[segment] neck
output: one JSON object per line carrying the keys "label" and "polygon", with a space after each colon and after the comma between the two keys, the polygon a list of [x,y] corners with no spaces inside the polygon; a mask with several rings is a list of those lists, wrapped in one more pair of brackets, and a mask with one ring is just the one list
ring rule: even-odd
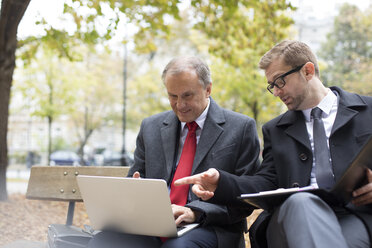
{"label": "neck", "polygon": [[312,108],[318,105],[328,93],[329,89],[324,86],[322,82],[318,79],[316,78],[314,81],[313,87],[310,89],[309,100],[309,104],[308,108]]}

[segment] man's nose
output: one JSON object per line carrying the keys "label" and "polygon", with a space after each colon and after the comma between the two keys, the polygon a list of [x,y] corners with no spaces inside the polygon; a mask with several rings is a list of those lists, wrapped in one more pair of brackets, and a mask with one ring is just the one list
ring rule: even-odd
{"label": "man's nose", "polygon": [[182,108],[185,104],[185,102],[182,98],[178,98],[177,101],[177,106],[178,108]]}

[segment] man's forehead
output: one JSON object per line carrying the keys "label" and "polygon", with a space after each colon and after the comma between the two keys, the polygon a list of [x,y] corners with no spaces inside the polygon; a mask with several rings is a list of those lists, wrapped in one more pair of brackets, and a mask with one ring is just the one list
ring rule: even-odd
{"label": "man's forehead", "polygon": [[168,77],[178,77],[184,75],[197,75],[195,70],[193,68],[189,67],[182,67],[180,68],[176,67],[174,68],[170,68],[166,75],[166,79]]}
{"label": "man's forehead", "polygon": [[191,94],[194,92],[194,89],[180,89],[172,90],[174,89],[169,89],[167,90],[168,94],[168,95],[179,96]]}
{"label": "man's forehead", "polygon": [[291,69],[292,68],[288,65],[286,65],[282,59],[277,59],[272,62],[265,71],[265,75],[268,81],[272,81],[287,71]]}

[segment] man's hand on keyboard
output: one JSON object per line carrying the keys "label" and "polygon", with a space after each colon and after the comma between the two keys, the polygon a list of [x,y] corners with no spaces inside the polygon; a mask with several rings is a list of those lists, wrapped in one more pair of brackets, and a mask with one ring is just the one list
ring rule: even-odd
{"label": "man's hand on keyboard", "polygon": [[191,223],[195,222],[196,218],[196,217],[194,213],[190,208],[176,205],[174,204],[172,204],[172,209],[175,220],[175,222],[177,226],[181,224],[182,223]]}

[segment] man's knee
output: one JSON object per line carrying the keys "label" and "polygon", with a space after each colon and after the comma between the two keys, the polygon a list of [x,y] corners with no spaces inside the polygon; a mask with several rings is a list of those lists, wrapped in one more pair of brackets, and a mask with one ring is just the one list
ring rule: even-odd
{"label": "man's knee", "polygon": [[281,206],[280,208],[284,210],[299,211],[305,211],[309,209],[313,210],[319,208],[323,208],[330,209],[327,203],[325,203],[322,199],[315,195],[307,192],[300,192],[298,193],[292,194],[291,196],[287,198]]}
{"label": "man's knee", "polygon": [[181,241],[179,238],[173,238],[175,239],[170,239],[165,242],[161,247],[162,248],[167,248],[184,247],[189,247],[190,243],[189,245],[190,241],[188,240]]}
{"label": "man's knee", "polygon": [[292,195],[275,211],[269,223],[267,231],[267,236],[269,247],[309,247],[308,244],[316,244],[311,247],[345,247],[345,241],[341,231],[341,229],[336,216],[330,206],[317,196],[310,193],[300,192]]}
{"label": "man's knee", "polygon": [[292,223],[301,222],[303,221],[303,218],[314,218],[321,217],[325,215],[334,215],[332,209],[321,199],[317,196],[313,194],[305,192],[300,192],[292,195],[284,201],[277,211],[277,221],[281,222],[284,221],[288,221]]}
{"label": "man's knee", "polygon": [[313,194],[306,192],[298,192],[300,193],[291,194],[293,195],[289,196],[287,200],[285,200],[284,204],[301,204],[305,204],[311,201],[315,201],[318,200],[318,197]]}
{"label": "man's knee", "polygon": [[216,237],[215,231],[211,228],[206,228],[200,227],[202,228],[196,228],[182,236],[181,237],[167,240],[161,247],[162,248],[196,248],[194,247],[203,248],[214,248],[218,246],[217,235]]}

